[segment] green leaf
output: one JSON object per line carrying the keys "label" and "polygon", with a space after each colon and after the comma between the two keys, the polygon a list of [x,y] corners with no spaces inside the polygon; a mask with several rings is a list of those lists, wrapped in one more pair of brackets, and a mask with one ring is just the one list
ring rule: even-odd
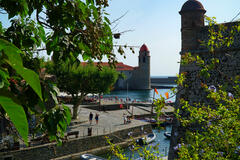
{"label": "green leaf", "polygon": [[[4,71],[0,70],[0,88],[3,88],[5,84],[6,85],[6,83],[8,83],[8,78],[9,78],[9,75],[6,73]],[[6,86],[5,87],[6,87]]]}
{"label": "green leaf", "polygon": [[57,96],[51,91],[50,92],[51,96],[55,103],[56,104],[58,104]]}
{"label": "green leaf", "polygon": [[14,67],[16,68],[12,67],[17,71],[17,73],[21,75],[32,88],[37,94],[40,98],[42,101],[42,95],[40,81],[37,74],[33,71],[29,69],[25,68],[20,68]]}
{"label": "green leaf", "polygon": [[0,22],[0,33],[4,32],[3,31],[2,22]]}
{"label": "green leaf", "polygon": [[41,25],[39,28],[39,34],[40,38],[44,41],[42,42],[46,42],[46,35],[43,27]]}
{"label": "green leaf", "polygon": [[22,13],[19,14],[23,17],[25,17],[27,14],[28,16],[28,10],[29,12],[28,7],[28,5],[26,0],[21,0],[20,4],[21,3],[22,3],[22,7],[23,7]]}
{"label": "green leaf", "polygon": [[63,109],[64,107],[66,121],[68,125],[70,124],[71,120],[71,112],[69,108],[70,107],[65,106],[67,105],[62,104]]}
{"label": "green leaf", "polygon": [[1,78],[0,76],[0,89],[4,87],[4,83]]}
{"label": "green leaf", "polygon": [[0,103],[3,108],[7,113],[10,119],[16,128],[20,135],[23,139],[26,145],[28,145],[28,124],[25,112],[24,111],[23,107],[16,103],[10,98],[8,97],[0,96]]}
{"label": "green leaf", "polygon": [[104,17],[104,20],[110,25],[111,24],[110,20],[106,17]]}
{"label": "green leaf", "polygon": [[16,72],[22,76],[22,78],[26,80],[26,81],[32,88],[40,98],[42,101],[42,95],[40,81],[37,74],[33,71],[29,69],[23,67],[22,60],[20,56],[21,51],[16,47],[12,44],[7,41],[0,39],[0,50],[4,50],[4,52],[7,56],[9,60],[10,61],[7,61],[12,68],[16,70]]}

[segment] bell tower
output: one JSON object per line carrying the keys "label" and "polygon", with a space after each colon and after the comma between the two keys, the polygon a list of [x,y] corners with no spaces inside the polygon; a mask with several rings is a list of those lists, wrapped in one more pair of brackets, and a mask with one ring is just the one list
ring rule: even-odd
{"label": "bell tower", "polygon": [[148,47],[147,48],[146,44],[143,44],[140,49],[139,53],[139,57],[137,58],[139,59],[138,66],[138,80],[141,84],[139,89],[151,89],[150,70],[150,53]]}
{"label": "bell tower", "polygon": [[150,53],[146,45],[144,44],[143,44],[140,49],[139,54],[139,65],[137,65],[141,68],[150,68]]}

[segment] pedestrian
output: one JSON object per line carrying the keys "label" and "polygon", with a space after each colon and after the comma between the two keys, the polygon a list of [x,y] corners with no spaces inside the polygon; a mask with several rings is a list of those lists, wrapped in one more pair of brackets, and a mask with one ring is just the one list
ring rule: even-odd
{"label": "pedestrian", "polygon": [[89,117],[90,126],[92,123],[93,116],[92,112],[90,112]]}
{"label": "pedestrian", "polygon": [[125,113],[124,112],[123,115],[124,124],[126,124],[126,120],[127,122],[126,117]]}
{"label": "pedestrian", "polygon": [[95,118],[96,122],[96,124],[98,124],[99,116],[96,112]]}
{"label": "pedestrian", "polygon": [[120,109],[123,109],[123,105],[121,104],[119,105]]}

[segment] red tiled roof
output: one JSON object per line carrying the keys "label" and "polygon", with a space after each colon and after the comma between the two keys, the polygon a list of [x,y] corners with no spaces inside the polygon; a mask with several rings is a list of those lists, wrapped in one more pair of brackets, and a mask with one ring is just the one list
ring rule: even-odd
{"label": "red tiled roof", "polygon": [[121,62],[119,63],[117,63],[116,66],[116,70],[119,71],[130,70],[134,70],[134,67],[127,65],[126,65]]}
{"label": "red tiled roof", "polygon": [[144,44],[143,44],[140,49],[140,52],[146,51],[149,52],[149,51],[148,47]]}
{"label": "red tiled roof", "polygon": [[[121,62],[120,62],[116,64],[116,70],[118,71],[133,70],[134,70],[134,67],[127,65],[126,65]],[[104,66],[108,66],[110,65],[106,62],[102,62],[101,65]],[[85,66],[89,63],[86,62],[81,62],[81,65]],[[97,62],[94,62],[94,65],[97,65]]]}

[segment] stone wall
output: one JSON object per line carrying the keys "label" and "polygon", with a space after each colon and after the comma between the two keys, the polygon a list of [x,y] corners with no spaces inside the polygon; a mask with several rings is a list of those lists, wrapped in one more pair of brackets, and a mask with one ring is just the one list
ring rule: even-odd
{"label": "stone wall", "polygon": [[146,51],[139,53],[139,67],[135,68],[134,72],[133,70],[133,75],[131,79],[129,80],[130,84],[130,89],[144,90],[151,89],[150,69],[150,57]]}
{"label": "stone wall", "polygon": [[0,153],[0,160],[7,160],[7,157],[11,157],[8,159],[15,160],[34,160],[32,159],[41,160],[46,160],[50,159],[64,156],[89,150],[99,148],[99,147],[103,147],[108,145],[106,141],[105,136],[109,136],[113,143],[118,143],[123,142],[131,137],[127,136],[129,132],[133,132],[132,137],[136,137],[142,135],[143,132],[147,132],[148,133],[152,132],[152,128],[150,124],[148,124],[143,126],[143,131],[141,130],[141,126],[136,127],[118,131],[107,135],[95,136],[93,136],[85,138],[74,139],[68,140],[69,141],[63,143],[62,146],[57,146],[56,143],[52,143],[38,146],[25,148],[20,150]]}
{"label": "stone wall", "polygon": [[[217,68],[209,72],[211,76],[209,79],[202,79],[199,75],[199,68],[193,65],[183,66],[180,67],[180,73],[185,72],[187,80],[188,88],[179,93],[179,98],[184,98],[190,102],[192,104],[198,102],[202,102],[206,101],[206,96],[201,86],[201,83],[207,84],[208,86],[213,85],[217,87],[217,89],[219,85],[223,85],[225,83],[230,79],[238,75],[240,75],[240,50],[235,50],[237,51],[230,51],[220,52],[215,55],[215,57],[219,59],[219,65],[217,65]],[[213,55],[209,54],[199,54],[200,57],[204,60],[207,65],[213,57]],[[228,92],[232,92],[231,86],[230,88],[229,86],[228,91]]]}
{"label": "stone wall", "polygon": [[[227,92],[234,94],[234,92],[232,88],[231,79],[240,74],[240,33],[237,33],[234,38],[234,42],[230,47],[223,46],[219,49],[213,54],[208,51],[206,47],[199,48],[199,47],[191,51],[192,55],[198,55],[204,60],[205,64],[209,64],[212,58],[216,58],[219,59],[219,64],[213,70],[209,71],[211,77],[207,79],[201,78],[200,73],[200,68],[193,64],[191,65],[181,65],[179,73],[186,72],[186,81],[187,87],[183,89],[179,87],[178,90],[182,90],[177,94],[176,102],[176,106],[179,106],[179,101],[181,97],[188,101],[192,105],[199,102],[204,103],[208,105],[213,103],[206,97],[207,93],[201,88],[201,83],[205,84],[208,86],[214,85],[218,89],[219,86],[227,83]],[[173,159],[177,157],[176,151],[173,150],[173,147],[180,143],[180,139],[184,137],[185,131],[177,120],[174,120],[172,134],[170,147],[169,154],[169,160]],[[204,26],[198,34],[198,38],[207,38],[208,32],[208,26]],[[225,26],[232,26],[237,23],[226,23]]]}

